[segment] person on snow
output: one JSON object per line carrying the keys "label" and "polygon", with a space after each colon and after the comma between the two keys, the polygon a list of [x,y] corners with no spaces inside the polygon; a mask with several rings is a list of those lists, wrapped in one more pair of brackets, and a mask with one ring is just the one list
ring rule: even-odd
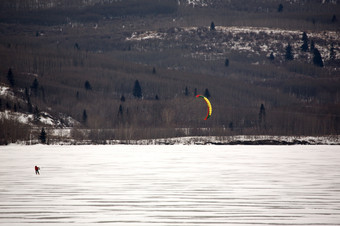
{"label": "person on snow", "polygon": [[35,166],[35,171],[36,175],[39,174],[40,176],[40,171],[39,173],[40,168],[37,166]]}

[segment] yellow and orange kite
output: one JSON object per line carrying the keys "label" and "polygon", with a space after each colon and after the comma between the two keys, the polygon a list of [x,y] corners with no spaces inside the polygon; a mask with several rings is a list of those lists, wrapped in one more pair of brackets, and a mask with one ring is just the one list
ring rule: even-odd
{"label": "yellow and orange kite", "polygon": [[207,115],[206,116],[204,120],[206,120],[211,116],[212,112],[212,107],[210,102],[205,96],[201,95],[197,95],[196,97],[198,98],[199,97],[204,99],[207,105],[208,109]]}

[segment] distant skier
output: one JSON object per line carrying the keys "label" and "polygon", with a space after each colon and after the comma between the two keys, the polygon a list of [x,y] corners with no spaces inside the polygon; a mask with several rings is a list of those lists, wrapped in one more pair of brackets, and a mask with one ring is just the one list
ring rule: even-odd
{"label": "distant skier", "polygon": [[36,175],[40,175],[40,171],[39,173],[40,168],[37,166],[35,166],[35,171]]}

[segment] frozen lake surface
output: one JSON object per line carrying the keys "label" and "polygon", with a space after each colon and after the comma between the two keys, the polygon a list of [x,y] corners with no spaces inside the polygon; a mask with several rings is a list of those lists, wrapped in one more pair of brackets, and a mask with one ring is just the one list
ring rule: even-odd
{"label": "frozen lake surface", "polygon": [[[4,146],[0,147],[0,225],[54,225],[107,225],[132,226],[235,225],[340,225],[340,146],[184,146],[180,145],[170,146],[140,146],[124,145],[102,146]],[[35,175],[34,168],[35,164],[41,167],[41,175]]]}

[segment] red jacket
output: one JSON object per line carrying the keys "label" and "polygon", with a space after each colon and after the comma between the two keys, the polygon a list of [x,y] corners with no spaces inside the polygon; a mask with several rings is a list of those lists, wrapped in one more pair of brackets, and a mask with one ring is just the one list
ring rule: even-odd
{"label": "red jacket", "polygon": [[38,171],[39,169],[39,167],[35,166],[35,170]]}

